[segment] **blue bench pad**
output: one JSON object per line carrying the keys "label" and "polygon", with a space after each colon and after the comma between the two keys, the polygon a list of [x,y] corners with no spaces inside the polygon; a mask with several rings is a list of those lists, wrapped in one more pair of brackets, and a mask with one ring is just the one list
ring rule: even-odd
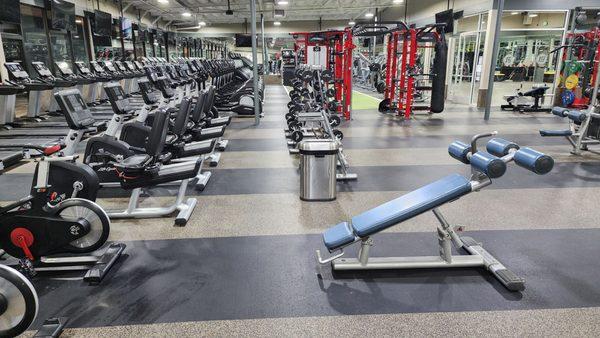
{"label": "blue bench pad", "polygon": [[323,241],[326,247],[331,251],[343,246],[351,243],[354,241],[355,237],[348,223],[349,222],[342,222],[328,229],[323,235]]}
{"label": "blue bench pad", "polygon": [[571,136],[572,134],[571,130],[540,130],[539,132],[541,136],[546,136],[550,137],[557,136]]}
{"label": "blue bench pad", "polygon": [[415,190],[398,198],[381,205],[352,218],[352,227],[356,235],[362,238],[374,234],[391,226],[399,223],[451,201],[471,192],[471,188],[470,181],[461,175],[453,174]]}

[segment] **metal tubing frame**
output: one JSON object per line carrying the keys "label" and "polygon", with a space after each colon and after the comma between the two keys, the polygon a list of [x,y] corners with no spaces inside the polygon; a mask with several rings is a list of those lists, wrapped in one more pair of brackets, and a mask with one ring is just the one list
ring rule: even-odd
{"label": "metal tubing frame", "polygon": [[[504,8],[504,0],[493,0],[493,7],[497,12],[497,17],[494,31],[491,66],[489,71],[488,86],[486,94],[486,100],[485,107],[484,120],[489,120],[491,111],[491,104],[493,91],[495,70],[495,66],[497,63],[498,57],[501,27],[502,19],[502,15]],[[472,77],[472,81],[474,80]]]}
{"label": "metal tubing frame", "polygon": [[256,0],[250,0],[251,8],[251,24],[252,46],[253,68],[253,92],[255,97],[254,101],[254,105],[255,125],[260,125],[260,109],[258,100],[259,96],[258,83],[258,71],[257,48],[257,43],[256,39],[257,35],[256,28],[257,21],[256,14]]}

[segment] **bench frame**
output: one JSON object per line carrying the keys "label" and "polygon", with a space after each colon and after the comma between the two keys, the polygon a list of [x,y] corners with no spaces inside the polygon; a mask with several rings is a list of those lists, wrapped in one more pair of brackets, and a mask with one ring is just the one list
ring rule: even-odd
{"label": "bench frame", "polygon": [[588,145],[596,144],[600,144],[600,139],[593,138],[588,135],[589,128],[592,120],[596,120],[600,119],[600,115],[594,112],[594,107],[590,106],[587,113],[588,117],[579,125],[578,125],[569,119],[569,127],[573,135],[565,136],[568,142],[572,145],[573,149],[571,151],[572,154],[577,155],[581,155],[582,151],[589,151]]}
{"label": "bench frame", "polygon": [[[326,259],[322,258],[319,250],[316,251],[318,262],[322,264],[331,263],[332,269],[337,271],[360,270],[401,269],[458,268],[477,268],[482,267],[491,272],[509,291],[521,291],[525,289],[525,280],[508,269],[490,253],[483,248],[482,244],[477,242],[471,237],[461,237],[450,223],[445,219],[439,208],[433,208],[432,211],[439,223],[437,230],[439,256],[378,257],[369,257],[370,249],[374,244],[373,239],[369,237],[360,238],[356,237],[354,241],[339,249],[335,255]],[[471,182],[473,193],[491,184],[491,180],[486,176],[474,171]],[[361,241],[358,257],[354,258],[343,258],[345,247]],[[452,255],[452,243],[458,249],[463,249],[469,255]]]}

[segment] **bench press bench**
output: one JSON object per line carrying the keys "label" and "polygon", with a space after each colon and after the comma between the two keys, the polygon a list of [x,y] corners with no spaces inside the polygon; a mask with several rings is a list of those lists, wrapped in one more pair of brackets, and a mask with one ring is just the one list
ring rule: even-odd
{"label": "bench press bench", "polygon": [[[472,176],[468,179],[458,174],[452,174],[363,213],[353,217],[350,222],[342,222],[328,229],[323,235],[324,245],[330,253],[339,252],[333,256],[324,260],[317,249],[318,262],[322,264],[331,263],[334,270],[406,269],[460,267],[485,267],[510,291],[524,291],[524,280],[509,270],[472,238],[459,236],[446,220],[438,208],[461,197],[491,184],[491,179],[501,177],[506,171],[506,163],[513,161],[518,165],[540,175],[550,172],[554,163],[552,158],[530,148],[520,148],[517,144],[498,138],[493,138],[487,143],[486,152],[477,150],[477,139],[496,135],[494,133],[475,135],[470,145],[455,140],[450,146],[448,151],[452,157],[466,164],[471,164]],[[437,230],[440,256],[405,257],[369,257],[369,248],[373,245],[372,236],[390,227],[431,210],[440,224]],[[341,258],[344,254],[344,247],[361,241],[358,258]],[[451,243],[467,251],[469,255],[452,256]]]}

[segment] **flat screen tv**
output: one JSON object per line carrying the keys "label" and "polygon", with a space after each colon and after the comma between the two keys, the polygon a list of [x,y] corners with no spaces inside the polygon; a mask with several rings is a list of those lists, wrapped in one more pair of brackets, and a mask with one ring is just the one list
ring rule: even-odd
{"label": "flat screen tv", "polygon": [[252,40],[250,35],[246,34],[235,34],[235,46],[238,47],[252,47]]}
{"label": "flat screen tv", "polygon": [[0,0],[0,23],[9,23],[20,24],[20,0]]}
{"label": "flat screen tv", "polygon": [[96,10],[94,12],[94,29],[93,34],[99,36],[110,36],[112,31],[112,17],[110,13],[103,12]]}
{"label": "flat screen tv", "polygon": [[122,18],[121,24],[123,32],[123,38],[126,40],[131,40],[132,38],[133,31],[132,22],[130,19],[126,18]]}
{"label": "flat screen tv", "polygon": [[112,44],[111,38],[110,36],[98,35],[94,35],[93,38],[94,46],[103,47],[110,47]]}
{"label": "flat screen tv", "polygon": [[64,0],[50,0],[51,21],[51,28],[54,30],[62,30],[75,31],[76,28],[75,23],[75,7],[74,3],[68,2]]}
{"label": "flat screen tv", "polygon": [[[437,13],[435,15],[436,24],[442,23],[446,25],[444,29],[445,32],[452,33],[454,29],[453,28],[454,18],[453,11],[454,10],[450,9],[445,11]],[[438,32],[442,30],[438,29]]]}

